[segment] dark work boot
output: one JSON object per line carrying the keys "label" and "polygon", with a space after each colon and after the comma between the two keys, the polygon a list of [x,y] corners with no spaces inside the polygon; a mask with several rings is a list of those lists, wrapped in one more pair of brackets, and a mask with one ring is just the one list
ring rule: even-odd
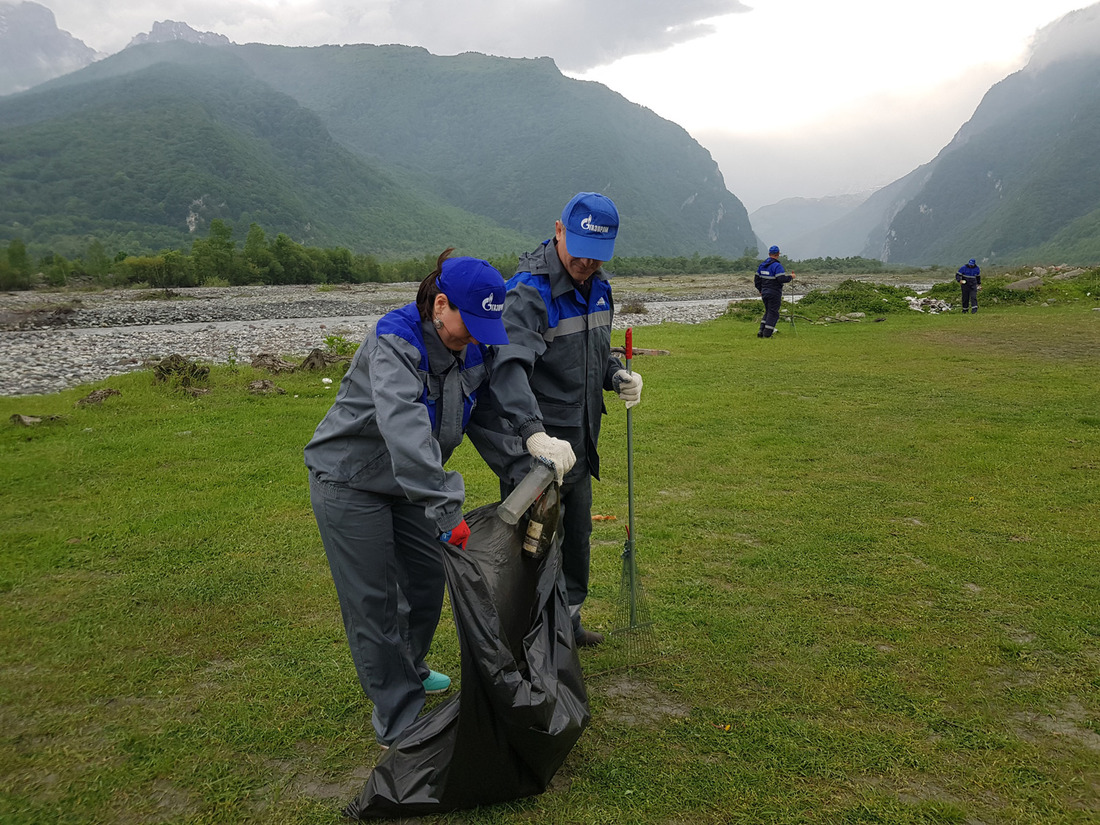
{"label": "dark work boot", "polygon": [[582,647],[597,646],[603,643],[605,639],[604,635],[593,631],[588,630],[582,627],[579,632],[575,632],[575,642],[578,647]]}
{"label": "dark work boot", "polygon": [[571,621],[575,642],[577,647],[592,647],[600,645],[604,642],[604,636],[600,633],[588,630],[582,626],[579,608],[579,606],[574,614],[571,606]]}

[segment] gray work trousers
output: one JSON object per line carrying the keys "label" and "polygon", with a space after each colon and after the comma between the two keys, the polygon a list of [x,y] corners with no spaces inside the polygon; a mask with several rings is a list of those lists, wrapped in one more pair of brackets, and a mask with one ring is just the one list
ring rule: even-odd
{"label": "gray work trousers", "polygon": [[581,626],[580,609],[588,594],[590,563],[590,543],[592,528],[592,477],[586,470],[578,480],[562,485],[562,517],[563,521],[562,564],[568,602],[574,633],[579,633]]}
{"label": "gray work trousers", "polygon": [[434,525],[426,518],[424,506],[403,498],[356,490],[343,485],[320,481],[310,474],[311,502],[336,588],[350,650],[361,686],[374,705],[372,723],[379,743],[390,745],[415,719],[426,703],[422,681],[430,672],[424,662],[441,614],[445,580],[440,542]]}

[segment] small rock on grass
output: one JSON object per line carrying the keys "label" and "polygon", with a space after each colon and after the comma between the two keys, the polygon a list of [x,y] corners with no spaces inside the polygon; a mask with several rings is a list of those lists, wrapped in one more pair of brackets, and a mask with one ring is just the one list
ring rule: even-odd
{"label": "small rock on grass", "polygon": [[251,394],[285,394],[285,390],[278,386],[268,379],[264,379],[254,381],[249,384],[249,390]]}
{"label": "small rock on grass", "polygon": [[76,406],[88,406],[102,403],[107,398],[113,396],[120,396],[122,392],[113,388],[103,388],[90,393],[76,402]]}

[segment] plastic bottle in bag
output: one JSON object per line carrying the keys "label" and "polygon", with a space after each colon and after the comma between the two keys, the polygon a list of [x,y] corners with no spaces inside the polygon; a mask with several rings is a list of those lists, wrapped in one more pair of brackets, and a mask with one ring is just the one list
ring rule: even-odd
{"label": "plastic bottle in bag", "polygon": [[511,493],[497,508],[497,515],[508,524],[517,524],[520,519],[529,509],[543,491],[548,487],[555,476],[555,471],[551,466],[540,461],[535,461],[532,468]]}

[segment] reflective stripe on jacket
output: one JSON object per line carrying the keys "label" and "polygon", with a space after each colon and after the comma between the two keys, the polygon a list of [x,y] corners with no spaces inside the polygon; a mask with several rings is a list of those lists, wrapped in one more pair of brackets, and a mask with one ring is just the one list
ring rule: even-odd
{"label": "reflective stripe on jacket", "polygon": [[512,431],[524,441],[532,434],[543,431],[570,441],[576,453],[585,455],[592,475],[599,478],[597,445],[604,406],[603,391],[613,389],[612,377],[623,365],[611,355],[610,338],[614,308],[610,285],[601,269],[591,276],[591,290],[586,300],[562,265],[553,239],[521,257],[516,273],[509,281],[503,317],[510,344],[492,348],[494,356],[491,387],[495,407],[504,415]]}
{"label": "reflective stripe on jacket", "polygon": [[965,279],[980,285],[980,268],[977,266],[971,266],[968,264],[962,266],[957,272],[956,277],[956,281],[961,282]]}
{"label": "reflective stripe on jacket", "polygon": [[766,291],[782,293],[783,284],[792,281],[791,275],[785,274],[785,269],[779,261],[771,257],[759,263],[754,280],[754,287],[762,293]]}

